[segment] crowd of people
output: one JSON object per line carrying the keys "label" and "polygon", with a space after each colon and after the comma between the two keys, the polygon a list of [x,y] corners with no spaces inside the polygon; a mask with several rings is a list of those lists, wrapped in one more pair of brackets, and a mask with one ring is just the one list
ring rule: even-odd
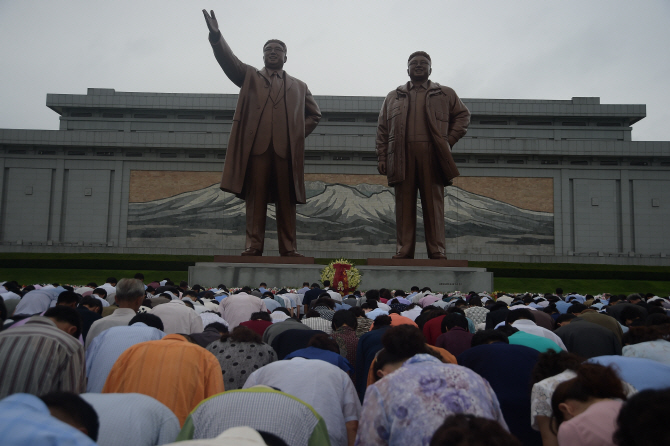
{"label": "crowd of people", "polygon": [[595,296],[576,293],[525,294],[434,292],[430,289],[356,291],[344,296],[323,283],[304,283],[301,289],[271,289],[263,282],[256,288],[209,288],[164,280],[145,283],[142,273],[133,277],[74,287],[56,284],[22,286],[13,280],[0,284],[0,442],[4,445],[276,445],[462,445],[625,446],[670,444],[670,426],[665,423],[670,402],[670,299],[649,294],[603,294]]}

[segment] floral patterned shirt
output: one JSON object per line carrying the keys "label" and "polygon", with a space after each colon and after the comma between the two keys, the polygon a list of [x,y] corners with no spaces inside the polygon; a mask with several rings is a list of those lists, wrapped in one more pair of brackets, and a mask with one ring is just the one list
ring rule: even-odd
{"label": "floral patterned shirt", "polygon": [[461,413],[470,414],[495,420],[507,429],[496,395],[486,380],[471,370],[461,366],[443,363],[431,355],[418,354],[405,362],[399,369],[367,388],[355,445],[428,445],[434,433],[448,415]]}

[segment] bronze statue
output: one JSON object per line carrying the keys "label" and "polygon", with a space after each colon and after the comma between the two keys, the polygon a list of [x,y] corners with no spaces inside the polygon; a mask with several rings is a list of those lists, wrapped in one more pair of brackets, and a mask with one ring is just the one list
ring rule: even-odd
{"label": "bronze statue", "polygon": [[470,113],[453,89],[430,81],[431,67],[431,58],[426,52],[415,52],[408,58],[408,73],[411,80],[388,94],[382,106],[378,122],[376,145],[379,173],[387,176],[389,186],[395,187],[397,246],[394,259],[414,259],[416,238],[416,212],[417,190],[420,194],[423,213],[427,251],[430,259],[445,259],[444,190],[459,173],[451,154],[451,149],[466,132],[470,121]]}
{"label": "bronze statue", "polygon": [[316,127],[321,117],[320,110],[305,83],[289,75],[282,69],[286,60],[286,45],[278,39],[269,40],[263,47],[264,68],[259,70],[240,61],[233,53],[221,34],[214,10],[210,14],[202,10],[210,32],[209,37],[216,59],[229,79],[240,88],[239,96],[229,139],[220,188],[246,201],[246,242],[244,256],[261,256],[264,248],[267,203],[276,203],[276,215],[279,251],[281,256],[302,257],[297,251],[296,234],[296,204],[304,204],[306,200],[304,181],[304,149],[305,139]]}

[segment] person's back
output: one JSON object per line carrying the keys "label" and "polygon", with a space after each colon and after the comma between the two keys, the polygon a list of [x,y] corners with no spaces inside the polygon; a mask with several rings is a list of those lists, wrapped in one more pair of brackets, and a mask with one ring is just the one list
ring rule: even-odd
{"label": "person's back", "polygon": [[74,427],[59,420],[51,415],[48,407],[41,399],[33,395],[19,393],[0,400],[0,444],[15,446],[40,446],[44,445],[55,446],[95,446],[96,442]]}
{"label": "person's back", "polygon": [[117,360],[111,370],[103,389],[103,393],[141,393],[152,397],[163,403],[173,411],[182,424],[191,410],[204,399],[224,391],[224,386],[220,366],[213,354],[199,346],[191,343],[181,335],[166,335],[162,340],[143,342],[127,349]]}
{"label": "person's back", "polygon": [[469,349],[473,334],[469,332],[461,327],[454,327],[438,337],[434,346],[445,349],[455,356],[457,356]]}
{"label": "person's back", "polygon": [[355,371],[355,381],[356,389],[359,395],[360,401],[363,401],[367,386],[368,372],[376,354],[382,349],[383,345],[381,341],[383,335],[390,327],[390,325],[380,327],[364,334],[359,339],[357,349],[356,364],[358,365]]}
{"label": "person's back", "polygon": [[509,336],[509,343],[515,345],[521,345],[532,348],[542,353],[546,352],[548,350],[552,350],[557,352],[564,351],[561,347],[553,341],[549,339],[519,330],[519,331]]}
{"label": "person's back", "polygon": [[488,383],[481,377],[469,369],[458,365],[443,363],[433,356],[426,354],[418,354],[403,363],[401,367],[369,387],[366,393],[357,438],[357,444],[382,444],[395,445],[426,444],[447,416],[456,413],[466,413],[494,420],[507,427],[494,392]]}
{"label": "person's back", "polygon": [[539,355],[537,350],[519,345],[511,345],[501,342],[475,346],[458,356],[458,363],[463,366],[469,368],[488,381],[496,394],[503,414],[511,432],[526,445],[542,445],[540,433],[532,429],[529,423],[530,411],[529,385],[533,368],[537,362]]}
{"label": "person's back", "polygon": [[197,406],[188,417],[177,439],[182,440],[215,438],[227,429],[238,426],[248,426],[256,430],[276,435],[288,445],[303,446],[329,444],[328,433],[324,420],[314,409],[301,400],[287,393],[266,387],[257,386],[248,389],[230,390],[208,399]]}
{"label": "person's back", "polygon": [[33,316],[25,325],[0,332],[0,398],[16,393],[26,393],[40,395],[54,391],[64,391],[78,393],[84,392],[86,385],[84,349],[80,342],[71,335],[58,328],[55,322],[47,317]]}
{"label": "person's back", "polygon": [[169,408],[154,398],[138,393],[85,393],[80,396],[95,409],[100,421],[100,428],[98,436],[98,446],[150,446],[166,444],[175,441],[180,429],[179,421]]}
{"label": "person's back", "polygon": [[55,288],[43,288],[30,291],[21,298],[14,311],[13,315],[32,315],[44,312],[55,304],[59,294],[66,290],[60,286]]}
{"label": "person's back", "polygon": [[229,330],[233,329],[242,322],[250,320],[251,314],[260,311],[266,311],[265,305],[261,299],[255,296],[244,293],[240,293],[231,295],[221,301],[219,305],[219,312],[223,318],[229,323]]}
{"label": "person's back", "polygon": [[357,421],[360,414],[360,405],[353,383],[347,374],[337,367],[321,360],[297,357],[290,360],[276,361],[256,371],[250,376],[245,384],[245,389],[258,385],[264,385],[277,388],[305,402],[314,408],[324,419],[328,428],[331,446],[347,445],[347,428],[346,423]]}
{"label": "person's back", "polygon": [[578,317],[571,320],[566,324],[556,330],[555,334],[559,336],[564,343],[568,351],[579,355],[586,358],[607,355],[620,355],[622,351],[622,346],[614,333],[610,330],[581,318]]}
{"label": "person's back", "polygon": [[637,391],[650,390],[658,390],[666,388],[670,388],[670,366],[656,361],[644,358],[627,357],[616,355],[609,355],[590,358],[587,362],[598,364],[605,366],[612,366],[618,374],[622,380],[632,385]]}
{"label": "person's back", "polygon": [[152,309],[150,313],[160,317],[164,325],[164,333],[169,334],[182,333],[186,334],[195,333],[200,333],[204,330],[202,320],[194,310],[186,306],[184,302],[177,299]]}
{"label": "person's back", "polygon": [[105,383],[111,369],[116,361],[122,353],[132,346],[142,342],[159,340],[166,336],[164,332],[140,322],[136,323],[131,326],[119,326],[110,328],[106,330],[94,339],[86,352],[86,374],[88,381],[86,391],[96,393],[102,392]]}

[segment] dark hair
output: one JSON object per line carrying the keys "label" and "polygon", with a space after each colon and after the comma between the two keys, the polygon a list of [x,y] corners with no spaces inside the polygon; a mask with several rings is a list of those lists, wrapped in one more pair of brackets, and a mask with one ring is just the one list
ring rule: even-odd
{"label": "dark hair", "polygon": [[276,435],[272,433],[264,431],[258,430],[258,432],[261,436],[265,445],[268,446],[289,446],[283,439]]}
{"label": "dark hair", "polygon": [[627,320],[634,320],[643,317],[643,308],[635,305],[627,306],[620,312],[619,317],[620,322],[625,325]]}
{"label": "dark hair", "polygon": [[79,338],[81,333],[82,323],[81,317],[78,311],[70,307],[64,306],[56,306],[51,308],[50,308],[44,313],[44,317],[52,318],[56,320],[56,321],[68,323],[76,327],[76,331],[72,334],[75,338]]}
{"label": "dark hair", "polygon": [[628,331],[623,336],[622,340],[624,345],[629,345],[658,340],[670,340],[670,325],[655,325],[653,326],[644,326],[630,327]]}
{"label": "dark hair", "polygon": [[309,282],[303,282],[303,287],[309,287]]}
{"label": "dark hair", "polygon": [[310,318],[317,317],[321,317],[320,313],[313,309],[309,309],[307,313],[306,313],[304,317],[305,319]]}
{"label": "dark hair", "polygon": [[138,313],[129,321],[128,326],[132,325],[137,322],[145,323],[147,326],[155,328],[159,330],[164,331],[164,325],[160,317],[154,314],[150,313]]}
{"label": "dark hair", "polygon": [[368,302],[372,300],[377,301],[379,301],[380,295],[380,293],[378,289],[374,289],[366,291],[365,296]]}
{"label": "dark hair", "polygon": [[365,313],[363,309],[362,308],[357,306],[354,306],[347,310],[350,311],[356,317],[365,317]]}
{"label": "dark hair", "polygon": [[474,295],[468,300],[468,304],[471,306],[481,307],[482,305],[482,300],[480,296],[476,295]]}
{"label": "dark hair", "polygon": [[106,298],[108,293],[107,292],[104,288],[100,288],[98,287],[93,290],[91,294],[95,294],[101,296],[102,298]]}
{"label": "dark hair", "polygon": [[535,322],[535,318],[531,310],[526,309],[518,309],[512,310],[507,314],[506,321],[507,324],[512,324],[518,320],[525,319]]}
{"label": "dark hair", "polygon": [[563,412],[559,409],[559,405],[569,399],[585,402],[592,398],[608,398],[626,400],[626,394],[623,383],[613,368],[603,366],[598,364],[582,363],[576,370],[577,376],[574,378],[559,384],[556,388],[552,396],[551,402],[553,417],[556,421],[552,426],[552,431],[556,433],[560,425],[564,420]]}
{"label": "dark hair", "polygon": [[188,307],[192,309],[195,309],[193,303],[188,299],[186,299],[181,301]]}
{"label": "dark hair", "polygon": [[555,291],[557,295],[562,295],[563,293],[563,289],[561,288],[556,288],[556,290]]}
{"label": "dark hair", "polygon": [[332,329],[336,330],[345,324],[351,328],[355,330],[357,327],[357,319],[353,312],[346,310],[339,310],[334,313],[332,320]]}
{"label": "dark hair", "polygon": [[276,39],[269,39],[263,46],[263,50],[268,44],[273,43],[277,43],[283,47],[285,53],[287,52],[287,48],[285,43],[280,40]]}
{"label": "dark hair", "polygon": [[235,342],[244,342],[261,344],[262,342],[261,336],[256,332],[247,327],[243,326],[237,326],[230,332],[223,334],[220,340],[223,342],[229,339]]}
{"label": "dark hair", "polygon": [[613,436],[614,443],[620,446],[640,446],[670,444],[670,432],[667,421],[667,409],[670,405],[670,389],[662,390],[644,390],[630,397],[620,410],[617,420],[617,428]]}
{"label": "dark hair", "polygon": [[317,283],[312,283],[311,288],[315,288],[320,289],[320,285]]}
{"label": "dark hair", "polygon": [[568,369],[575,370],[584,362],[585,358],[565,351],[557,352],[548,349],[546,352],[539,354],[538,359],[531,373],[531,383],[534,384],[552,376],[554,376],[563,372]]}
{"label": "dark hair", "polygon": [[444,334],[447,330],[451,330],[455,327],[460,327],[467,331],[468,329],[468,323],[466,318],[462,315],[458,313],[449,313],[442,319],[441,324],[441,330]]}
{"label": "dark hair", "polygon": [[323,283],[324,287],[330,287],[331,284],[329,280],[324,280]]}
{"label": "dark hair", "polygon": [[103,306],[102,302],[98,299],[94,297],[90,296],[87,296],[82,298],[79,304],[80,307],[85,306],[96,307],[97,311],[96,312],[100,314],[102,310]]}
{"label": "dark hair", "polygon": [[588,307],[582,303],[577,302],[573,304],[567,309],[567,313],[580,313],[587,309]]}
{"label": "dark hair", "polygon": [[197,298],[198,295],[196,291],[192,290],[187,290],[183,292],[183,296],[188,296],[192,297]]}
{"label": "dark hair", "polygon": [[367,301],[361,305],[361,309],[371,309],[373,310],[378,308],[378,302],[375,300],[369,300]]}
{"label": "dark hair", "polygon": [[503,324],[494,330],[499,331],[509,337],[513,335],[518,332],[520,330],[516,328],[511,325]]}
{"label": "dark hair", "polygon": [[490,306],[488,311],[493,312],[501,310],[506,309],[508,308],[507,304],[503,301],[497,301]]}
{"label": "dark hair", "polygon": [[508,336],[500,330],[491,329],[485,330],[477,331],[473,336],[471,340],[471,347],[475,347],[481,345],[488,344],[496,342],[501,342],[509,344]]}
{"label": "dark hair", "polygon": [[670,316],[667,315],[663,309],[659,308],[664,313],[652,313],[651,309],[652,310],[659,307],[651,307],[649,313],[650,313],[645,320],[645,325],[649,326],[670,325]]}
{"label": "dark hair", "polygon": [[390,359],[388,362],[396,362],[410,358],[417,354],[423,353],[433,355],[442,361],[441,357],[431,349],[429,349],[425,341],[423,334],[417,327],[407,324],[402,324],[388,329],[382,337],[382,343]]}
{"label": "dark hair", "polygon": [[314,347],[325,350],[340,354],[340,350],[337,342],[325,333],[320,333],[315,335],[308,341],[307,347]]}
{"label": "dark hair", "polygon": [[68,419],[62,421],[68,424],[75,423],[72,425],[77,428],[82,427],[86,429],[88,435],[93,441],[97,441],[99,430],[99,420],[98,415],[92,406],[77,394],[68,392],[52,392],[39,397],[49,409],[55,409]]}
{"label": "dark hair", "polygon": [[118,282],[116,278],[114,277],[109,277],[106,279],[106,283],[114,284]]}
{"label": "dark hair", "polygon": [[0,295],[0,324],[4,323],[8,316],[8,312],[4,302],[4,300]]}
{"label": "dark hair", "polygon": [[469,414],[455,414],[447,417],[444,422],[434,433],[429,446],[522,446],[522,443],[515,437],[507,431],[497,422],[487,418],[479,417]]}
{"label": "dark hair", "polygon": [[62,291],[58,296],[57,300],[57,304],[61,304],[63,303],[67,304],[72,303],[78,304],[82,296],[78,294],[73,291]]}
{"label": "dark hair", "polygon": [[138,272],[134,276],[134,278],[139,280],[144,281],[145,278],[143,274]]}
{"label": "dark hair", "polygon": [[390,290],[385,288],[383,288],[379,290],[380,299],[382,298],[387,300],[387,301],[392,299],[393,297]]}
{"label": "dark hair", "polygon": [[272,320],[271,316],[266,312],[256,312],[252,313],[250,319],[251,321],[256,320],[260,320],[267,321],[271,322]]}
{"label": "dark hair", "polygon": [[315,307],[320,306],[325,306],[331,310],[335,308],[335,301],[329,297],[319,297],[316,301],[314,305]]}
{"label": "dark hair", "polygon": [[380,315],[375,318],[372,330],[375,330],[381,328],[385,326],[390,326],[392,322],[392,318],[390,316],[384,315]]}
{"label": "dark hair", "polygon": [[229,332],[228,327],[226,327],[223,323],[219,322],[212,322],[205,327],[204,326],[205,329],[209,328],[213,328],[217,330],[218,332],[223,333],[227,333]]}
{"label": "dark hair", "polygon": [[427,52],[421,51],[418,51],[411,53],[408,59],[408,63],[410,62],[412,58],[418,56],[422,56],[426,58],[430,61],[432,62],[430,57]]}
{"label": "dark hair", "polygon": [[555,322],[557,326],[561,323],[575,319],[577,316],[571,313],[567,313],[559,315]]}

